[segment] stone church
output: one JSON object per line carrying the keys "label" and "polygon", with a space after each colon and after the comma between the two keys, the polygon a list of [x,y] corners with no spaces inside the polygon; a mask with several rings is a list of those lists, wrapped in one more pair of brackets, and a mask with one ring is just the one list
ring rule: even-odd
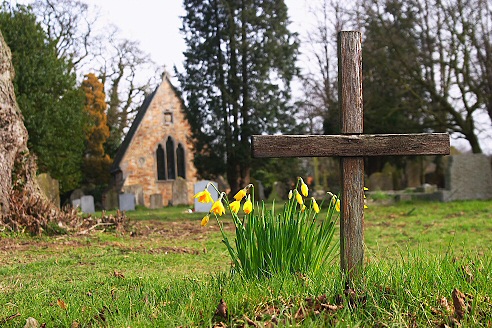
{"label": "stone church", "polygon": [[135,195],[135,204],[153,208],[171,205],[193,204],[194,185],[196,181],[196,169],[193,164],[194,154],[191,139],[191,130],[184,111],[184,104],[170,80],[168,73],[164,73],[162,82],[151,94],[146,97],[135,118],[115,157],[111,171],[113,188],[119,193],[131,193]]}

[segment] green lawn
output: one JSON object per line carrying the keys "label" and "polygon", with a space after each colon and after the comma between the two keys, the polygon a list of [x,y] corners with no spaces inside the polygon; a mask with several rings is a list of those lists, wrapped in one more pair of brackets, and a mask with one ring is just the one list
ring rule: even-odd
{"label": "green lawn", "polygon": [[[137,234],[94,231],[90,234],[43,237],[0,235],[0,327],[23,327],[30,316],[48,327],[211,327],[217,326],[241,327],[249,323],[265,328],[276,322],[281,326],[298,325],[306,327],[333,326],[351,327],[358,326],[398,327],[417,326],[452,326],[459,319],[463,327],[492,326],[492,201],[469,201],[448,203],[401,203],[390,206],[371,205],[365,212],[366,265],[364,274],[357,283],[354,294],[345,295],[345,287],[340,275],[338,260],[321,276],[289,275],[262,280],[244,280],[228,273],[229,257],[214,219],[205,227],[200,226],[201,214],[187,212],[185,206],[153,210],[140,209],[127,215],[133,219],[133,230]],[[456,318],[451,292],[456,288],[465,293],[462,300],[467,307],[462,318]],[[213,316],[221,297],[228,305],[228,317]],[[233,239],[233,233],[230,218],[225,218],[225,227]]]}

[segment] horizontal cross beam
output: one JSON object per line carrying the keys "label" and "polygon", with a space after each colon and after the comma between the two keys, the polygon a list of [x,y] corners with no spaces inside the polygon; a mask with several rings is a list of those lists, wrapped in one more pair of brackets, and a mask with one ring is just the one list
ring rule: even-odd
{"label": "horizontal cross beam", "polygon": [[411,155],[446,155],[450,153],[449,136],[447,133],[424,133],[420,134],[388,134],[366,135],[358,134],[336,135],[254,135],[252,142],[252,156],[256,158],[287,157],[347,157]]}

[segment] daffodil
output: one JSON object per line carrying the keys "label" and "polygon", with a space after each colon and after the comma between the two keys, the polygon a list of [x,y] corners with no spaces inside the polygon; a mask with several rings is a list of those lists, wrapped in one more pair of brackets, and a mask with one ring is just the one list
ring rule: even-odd
{"label": "daffodil", "polygon": [[340,212],[340,199],[336,196],[334,195],[332,198],[332,203],[335,204],[335,210],[338,212]]}
{"label": "daffodil", "polygon": [[288,196],[289,201],[291,199],[292,199],[293,192],[294,191],[290,190]]}
{"label": "daffodil", "polygon": [[301,195],[296,189],[295,195],[297,202],[301,205],[303,205],[303,200]]}
{"label": "daffodil", "polygon": [[301,207],[301,212],[304,212],[306,208],[306,205],[303,204]]}
{"label": "daffodil", "polygon": [[207,189],[197,193],[194,197],[195,198],[197,198],[200,203],[212,203],[213,201],[213,199],[210,193]]}
{"label": "daffodil", "polygon": [[239,190],[234,197],[234,198],[236,201],[240,201],[245,197],[247,192],[246,188],[242,188],[244,189]]}
{"label": "daffodil", "polygon": [[246,214],[250,214],[252,211],[253,205],[250,199],[250,195],[248,195],[247,199],[243,206],[243,210]]}
{"label": "daffodil", "polygon": [[305,183],[302,178],[300,178],[301,184],[301,192],[304,197],[307,197],[308,195],[308,187]]}
{"label": "daffodil", "polygon": [[240,208],[240,201],[237,200],[233,202],[229,205],[231,211],[237,214]]}
{"label": "daffodil", "polygon": [[312,204],[313,208],[316,213],[319,213],[320,211],[319,207],[314,197],[312,197]]}
{"label": "daffodil", "polygon": [[218,198],[220,199],[215,202],[215,204],[214,202],[210,211],[215,214],[220,216],[225,213],[225,209],[222,203],[222,198]]}
{"label": "daffodil", "polygon": [[208,215],[204,216],[201,222],[201,226],[203,226],[203,227],[207,225],[209,221],[209,215],[207,214]]}

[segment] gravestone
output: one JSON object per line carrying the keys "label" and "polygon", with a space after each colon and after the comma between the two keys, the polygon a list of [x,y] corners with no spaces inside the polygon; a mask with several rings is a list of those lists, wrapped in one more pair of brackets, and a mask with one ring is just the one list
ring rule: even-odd
{"label": "gravestone", "polygon": [[369,180],[368,187],[371,191],[384,191],[393,190],[393,177],[389,174],[382,172],[375,172],[369,176]]}
{"label": "gravestone", "polygon": [[[209,212],[212,206],[212,203],[201,203],[197,201],[199,200],[195,198],[194,201],[194,206],[195,212],[204,213],[205,213]],[[194,186],[194,194],[198,194],[196,193],[203,191],[209,183],[212,183],[217,189],[219,185],[215,182],[210,181],[206,180],[201,180],[203,181],[198,181]],[[215,202],[218,198],[218,194],[217,192],[213,186],[208,186],[208,190],[212,196],[212,197]]]}
{"label": "gravestone", "polygon": [[181,177],[178,177],[177,179],[173,181],[172,192],[172,204],[173,206],[178,205],[189,205],[188,188],[186,180]]}
{"label": "gravestone", "polygon": [[81,199],[75,199],[71,201],[71,204],[73,208],[77,208],[80,209],[81,205]]}
{"label": "gravestone", "polygon": [[485,200],[492,199],[492,172],[490,159],[485,154],[464,154],[449,156],[445,185],[445,189],[442,196],[442,201],[467,200]]}
{"label": "gravestone", "polygon": [[81,188],[73,190],[71,194],[70,195],[70,201],[73,202],[73,200],[80,199],[82,199],[80,198],[86,194],[84,192]]}
{"label": "gravestone", "polygon": [[144,200],[144,194],[142,185],[137,184],[133,185],[124,186],[121,191],[124,193],[130,193],[134,195],[135,197],[135,205],[139,205],[143,206],[145,205]]}
{"label": "gravestone", "polygon": [[411,160],[407,160],[405,167],[406,185],[406,187],[411,188],[416,188],[421,186],[423,181],[422,180],[422,166],[421,159],[409,159]]}
{"label": "gravestone", "polygon": [[41,173],[36,178],[39,186],[46,198],[57,207],[60,208],[60,203],[59,184],[58,180],[54,179],[47,173]]}
{"label": "gravestone", "polygon": [[85,195],[80,198],[80,207],[82,211],[82,212],[86,213],[91,214],[95,213],[94,198],[92,195]]}
{"label": "gravestone", "polygon": [[117,209],[119,205],[119,194],[116,190],[112,189],[105,191],[102,196],[102,201],[103,209],[108,210],[110,210]]}
{"label": "gravestone", "polygon": [[362,46],[361,33],[356,31],[340,31],[338,35],[338,62],[339,70],[338,83],[341,135],[292,135],[288,136],[276,135],[255,135],[252,139],[252,151],[253,157],[261,158],[282,157],[340,157],[341,178],[340,227],[340,264],[348,285],[352,284],[356,277],[360,278],[364,261],[364,242],[363,233],[364,211],[364,156],[406,156],[439,154],[444,155],[450,152],[449,135],[444,133],[366,135],[363,134],[362,59]]}
{"label": "gravestone", "polygon": [[122,193],[124,194],[119,194],[119,209],[122,211],[134,211],[135,209],[135,195],[130,193]]}
{"label": "gravestone", "polygon": [[150,209],[158,209],[163,207],[163,199],[162,194],[153,194],[151,195],[150,196]]}
{"label": "gravestone", "polygon": [[257,180],[253,178],[250,179],[251,184],[253,184],[254,188],[254,196],[256,201],[260,201],[265,200],[265,196],[264,187],[261,182],[260,180]]}

